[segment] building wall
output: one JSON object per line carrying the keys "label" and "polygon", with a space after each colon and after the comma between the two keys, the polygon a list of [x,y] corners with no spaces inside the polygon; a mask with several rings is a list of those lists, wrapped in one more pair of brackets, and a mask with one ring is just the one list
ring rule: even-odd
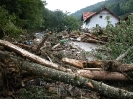
{"label": "building wall", "polygon": [[109,11],[104,10],[99,13],[95,15],[91,18],[89,19],[91,20],[87,20],[87,22],[85,24],[84,28],[92,28],[97,26],[95,25],[99,25],[101,27],[106,27],[107,25],[107,21],[106,17],[109,16],[110,16],[110,21],[113,26],[115,26],[119,21],[119,20],[108,12]]}

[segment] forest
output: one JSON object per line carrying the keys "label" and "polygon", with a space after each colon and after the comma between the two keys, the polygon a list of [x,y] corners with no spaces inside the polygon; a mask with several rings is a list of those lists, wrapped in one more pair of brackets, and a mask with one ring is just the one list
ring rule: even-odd
{"label": "forest", "polygon": [[72,16],[76,16],[74,17],[78,18],[79,21],[81,21],[81,16],[83,12],[95,12],[99,11],[102,7],[106,7],[107,8],[115,14],[121,18],[122,18],[130,13],[132,13],[133,11],[133,5],[132,7],[133,1],[131,0],[104,0],[106,1],[99,2],[96,4],[89,6],[88,6],[84,8],[79,10],[72,14]]}

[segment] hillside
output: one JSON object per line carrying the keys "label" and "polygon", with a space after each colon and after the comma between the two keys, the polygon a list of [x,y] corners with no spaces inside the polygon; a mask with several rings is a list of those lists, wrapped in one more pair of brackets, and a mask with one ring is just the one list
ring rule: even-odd
{"label": "hillside", "polygon": [[132,7],[133,1],[133,0],[104,0],[106,1],[99,2],[96,4],[89,6],[86,7],[77,11],[76,12],[71,14],[73,16],[74,16],[80,21],[82,13],[85,12],[97,12],[100,8],[105,6],[106,7],[121,18],[122,17],[123,17],[128,14],[132,12],[133,10],[133,5]]}

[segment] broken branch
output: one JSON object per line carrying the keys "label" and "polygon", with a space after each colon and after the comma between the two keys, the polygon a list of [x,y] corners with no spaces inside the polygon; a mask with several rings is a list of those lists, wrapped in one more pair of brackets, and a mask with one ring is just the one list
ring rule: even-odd
{"label": "broken branch", "polygon": [[62,67],[57,64],[53,63],[42,58],[27,51],[17,46],[12,44],[12,43],[2,40],[0,40],[0,45],[4,46],[19,54],[22,55],[22,56],[27,58],[42,65],[43,65],[59,70],[64,71],[68,70],[66,68]]}

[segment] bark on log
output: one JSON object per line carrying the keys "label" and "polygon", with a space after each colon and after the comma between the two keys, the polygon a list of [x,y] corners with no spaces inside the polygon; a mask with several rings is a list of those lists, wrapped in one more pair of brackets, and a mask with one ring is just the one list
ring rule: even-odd
{"label": "bark on log", "polygon": [[57,81],[60,81],[66,83],[71,84],[78,87],[83,88],[89,89],[89,91],[91,87],[92,89],[97,91],[104,95],[108,96],[109,97],[119,98],[126,99],[133,99],[133,92],[131,92],[121,89],[110,86],[105,84],[101,82],[99,82],[79,76],[76,74],[71,74],[56,70],[51,68],[45,67],[39,64],[33,63],[27,61],[23,61],[16,58],[15,57],[16,62],[21,66],[19,66],[22,70],[26,70],[26,71],[34,74],[38,76],[47,77]]}
{"label": "bark on log", "polygon": [[97,71],[85,70],[77,70],[77,74],[78,74],[84,77],[97,80],[129,80],[126,76],[121,73],[117,72],[101,71]]}
{"label": "bark on log", "polygon": [[7,41],[1,40],[0,41],[0,45],[4,46],[19,54],[22,55],[22,56],[27,58],[42,65],[46,65],[45,66],[53,68],[59,70],[63,71],[67,71],[67,69],[58,65],[58,64],[53,63],[44,59],[40,57],[25,50]]}

